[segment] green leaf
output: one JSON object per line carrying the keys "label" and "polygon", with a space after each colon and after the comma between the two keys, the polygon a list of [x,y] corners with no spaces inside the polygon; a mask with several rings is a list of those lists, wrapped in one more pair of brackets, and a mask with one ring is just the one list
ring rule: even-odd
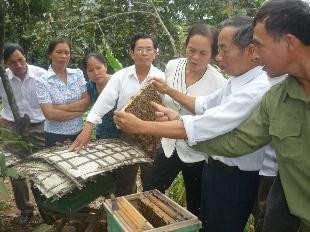
{"label": "green leaf", "polygon": [[6,172],[6,176],[8,176],[14,178],[18,178],[19,176],[16,169],[12,168],[8,168]]}
{"label": "green leaf", "polygon": [[9,194],[7,189],[4,183],[1,181],[0,184],[0,194],[3,195],[3,196],[6,201],[9,197]]}
{"label": "green leaf", "polygon": [[122,64],[121,64],[117,58],[116,59],[108,48],[105,49],[105,54],[106,58],[108,61],[108,62],[114,71],[115,72],[123,68]]}

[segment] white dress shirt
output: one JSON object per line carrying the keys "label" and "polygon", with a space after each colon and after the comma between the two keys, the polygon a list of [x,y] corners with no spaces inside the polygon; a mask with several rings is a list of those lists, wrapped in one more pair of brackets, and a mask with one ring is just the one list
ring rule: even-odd
{"label": "white dress shirt", "polygon": [[[47,73],[45,69],[35,66],[31,65],[27,65],[27,73],[23,81],[13,73],[10,69],[6,69],[7,74],[15,97],[18,108],[22,117],[25,113],[30,117],[31,123],[36,123],[41,122],[45,120],[45,118],[41,110],[36,94],[36,81],[43,75]],[[2,99],[3,108],[1,111],[1,117],[5,119],[13,122],[14,118],[11,109],[9,105],[7,96],[4,89],[2,81],[0,81],[0,95]]]}
{"label": "white dress shirt", "polygon": [[[187,61],[187,58],[182,58],[169,61],[166,67],[165,76],[166,74],[166,81],[169,86],[179,91],[188,95],[197,96],[204,96],[213,92],[223,87],[227,80],[213,67],[209,64],[206,71],[199,81],[187,87],[185,80],[185,69]],[[186,163],[190,163],[197,162],[201,161],[205,159],[205,154],[194,150],[183,140],[179,139],[174,139],[162,138],[161,142],[165,155],[168,159],[172,154],[175,148],[178,155],[181,160]],[[169,96],[165,94],[164,103],[166,106],[179,112],[180,115],[194,115],[181,105],[175,101]]]}
{"label": "white dress shirt", "polygon": [[[195,107],[196,113],[197,115],[192,117],[184,116],[182,118],[187,135],[189,144],[193,145],[200,141],[207,140],[228,132],[237,127],[250,116],[250,115],[256,107],[265,93],[271,86],[268,80],[268,77],[261,67],[255,67],[239,77],[231,77],[225,87],[213,94],[203,97],[196,98]],[[260,170],[263,162],[265,147],[264,147],[252,153],[238,158],[229,158],[221,156],[212,156],[216,154],[211,154],[213,159],[218,160],[229,166],[238,166],[239,170],[252,171]]]}
{"label": "white dress shirt", "polygon": [[112,110],[117,102],[117,110],[121,109],[128,102],[131,97],[135,95],[144,84],[148,82],[149,77],[159,77],[164,79],[164,73],[160,70],[156,68],[152,65],[148,74],[144,81],[140,85],[136,72],[135,65],[131,66],[123,69],[113,74],[111,78],[99,96],[97,100],[92,108],[88,114],[87,121],[96,124],[101,124],[101,118],[107,113]]}

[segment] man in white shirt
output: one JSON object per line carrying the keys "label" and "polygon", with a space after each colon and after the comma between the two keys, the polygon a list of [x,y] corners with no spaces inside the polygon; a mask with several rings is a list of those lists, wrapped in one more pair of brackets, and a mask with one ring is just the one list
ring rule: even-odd
{"label": "man in white shirt", "polygon": [[[212,138],[232,130],[248,118],[261,99],[264,93],[271,87],[267,76],[260,66],[257,66],[255,48],[252,43],[252,20],[248,17],[234,17],[223,22],[218,41],[219,46],[218,63],[231,77],[225,87],[214,93],[204,97],[191,97],[176,93],[171,96],[197,115],[193,116],[182,116],[180,120],[168,122],[144,122],[127,113],[117,112],[115,118],[116,123],[125,131],[130,133],[145,134],[174,138],[187,139],[189,144],[193,145],[200,141]],[[262,166],[264,155],[264,148],[263,148],[245,156],[237,158],[229,158],[217,156],[212,154],[205,166],[202,178],[202,198],[201,219],[203,223],[203,229],[208,232],[235,231],[243,231],[244,227],[251,212],[257,193],[259,181],[259,171]],[[160,106],[162,119],[175,119],[176,114]],[[154,82],[158,87],[158,82]]]}
{"label": "man in white shirt", "polygon": [[[163,72],[152,65],[153,60],[156,58],[157,52],[157,43],[153,37],[144,33],[137,33],[131,37],[130,54],[135,64],[119,71],[112,75],[111,79],[101,93],[88,115],[86,124],[85,124],[84,128],[77,138],[70,147],[71,150],[79,151],[82,147],[86,146],[91,137],[91,134],[93,126],[101,123],[101,118],[112,109],[117,103],[117,110],[121,109],[129,100],[133,96],[137,93],[139,89],[149,81],[149,77],[157,76],[163,79],[165,77]],[[116,195],[127,195],[135,192],[136,188],[136,184],[135,184],[137,169],[136,167],[125,167],[116,173],[117,191]],[[140,165],[142,185],[144,185],[146,179],[152,165]]]}
{"label": "man in white shirt", "polygon": [[[45,119],[36,96],[36,91],[35,82],[40,76],[46,73],[46,70],[42,69],[42,68],[27,64],[24,51],[18,44],[6,44],[4,51],[4,62],[7,67],[6,72],[12,88],[21,116],[27,114],[30,119],[30,127],[24,132],[23,136],[25,140],[33,145],[33,150],[36,150],[44,148],[45,141],[44,140],[43,125]],[[31,218],[33,210],[33,206],[29,199],[29,192],[26,180],[23,177],[18,179],[11,179],[11,181],[15,197],[15,200],[17,207],[21,212],[19,223],[22,224],[27,224]],[[8,101],[8,98],[4,89],[2,81],[0,83],[0,95],[2,99],[3,107],[1,111],[0,126],[12,129],[16,128],[12,111]],[[15,154],[18,154],[24,156],[30,154],[23,154],[21,149],[7,145],[6,149]]]}

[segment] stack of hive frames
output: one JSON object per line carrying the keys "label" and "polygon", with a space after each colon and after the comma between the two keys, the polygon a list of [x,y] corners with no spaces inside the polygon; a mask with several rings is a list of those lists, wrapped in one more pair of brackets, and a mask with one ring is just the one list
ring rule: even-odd
{"label": "stack of hive frames", "polygon": [[[120,110],[123,111],[128,112],[133,114],[139,118],[143,120],[149,121],[153,121],[156,119],[155,114],[155,110],[151,103],[152,101],[162,105],[162,101],[156,89],[153,84],[150,82],[140,89],[140,91]],[[160,143],[160,138],[154,136],[144,135],[139,135],[136,134],[132,135],[128,135],[134,143],[138,146],[148,155],[153,158],[158,147]]]}
{"label": "stack of hive frames", "polygon": [[151,161],[145,154],[144,152],[137,147],[117,139],[102,139],[89,143],[88,147],[78,153],[69,151],[67,145],[45,149],[30,156],[25,160],[14,165],[18,172],[25,176],[29,176],[33,180],[34,184],[42,193],[47,198],[53,197],[58,199],[77,188],[82,189],[87,181],[94,179],[98,175],[102,175],[129,165],[133,165],[139,163],[146,163]]}

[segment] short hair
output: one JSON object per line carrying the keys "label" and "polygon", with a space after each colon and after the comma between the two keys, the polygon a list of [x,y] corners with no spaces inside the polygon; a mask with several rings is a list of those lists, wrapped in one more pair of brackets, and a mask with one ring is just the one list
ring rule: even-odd
{"label": "short hair", "polygon": [[21,52],[24,57],[25,55],[24,49],[18,44],[16,43],[6,43],[4,46],[3,58],[5,63],[6,63],[10,56],[17,50]]}
{"label": "short hair", "polygon": [[234,44],[238,47],[243,51],[244,51],[247,46],[252,43],[253,39],[253,28],[252,26],[253,20],[251,17],[247,16],[237,16],[224,20],[220,25],[221,29],[225,28],[226,27],[232,27],[236,28],[236,32],[235,32],[233,40]]}
{"label": "short hair", "polygon": [[279,39],[283,34],[289,33],[293,35],[301,41],[304,45],[310,45],[310,8],[309,3],[301,0],[273,0],[271,1],[267,1],[258,11],[255,17],[254,16],[253,26],[260,22],[265,22],[265,28],[268,34],[275,39]]}
{"label": "short hair", "polygon": [[56,46],[61,43],[66,43],[69,47],[70,53],[71,51],[71,47],[72,47],[71,43],[68,39],[64,38],[55,38],[51,40],[48,46],[48,47],[47,51],[49,55],[53,52]]}
{"label": "short hair", "polygon": [[157,41],[156,41],[154,37],[150,35],[143,32],[138,32],[140,33],[137,33],[132,36],[131,35],[130,42],[130,47],[131,51],[134,51],[136,43],[139,39],[151,39],[153,43],[154,49],[157,49],[158,47]]}
{"label": "short hair", "polygon": [[87,67],[87,63],[90,58],[94,58],[106,66],[108,65],[106,64],[108,64],[106,59],[101,55],[96,53],[91,53],[89,54],[88,54],[84,57],[83,62],[83,66],[86,71]]}
{"label": "short hair", "polygon": [[211,45],[212,58],[216,58],[215,57],[218,51],[218,32],[216,28],[210,25],[199,23],[194,23],[190,28],[188,32],[187,37],[185,43],[186,48],[188,44],[191,37],[192,37],[195,35],[199,35],[207,37],[210,39]]}

